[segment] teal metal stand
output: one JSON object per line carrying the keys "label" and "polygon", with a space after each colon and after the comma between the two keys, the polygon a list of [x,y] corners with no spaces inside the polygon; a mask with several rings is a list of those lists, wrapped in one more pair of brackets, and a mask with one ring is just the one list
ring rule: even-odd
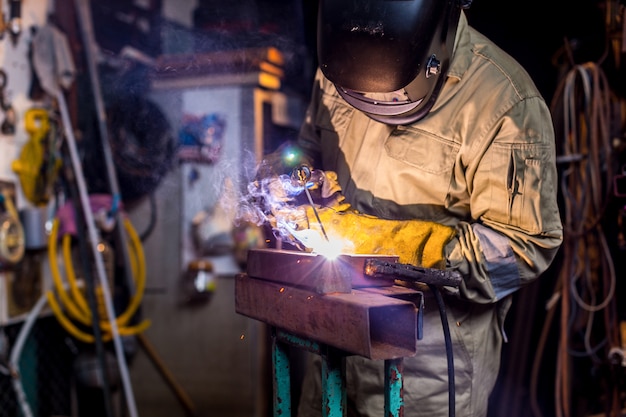
{"label": "teal metal stand", "polygon": [[[294,346],[322,356],[322,401],[320,405],[323,417],[345,417],[347,413],[345,358],[351,354],[323,344],[296,336],[277,328],[272,327],[272,367],[274,396],[273,401],[273,417],[288,417],[292,416],[291,401],[291,372],[287,346]],[[399,417],[403,415],[403,381],[402,377],[403,365],[403,358],[385,359],[385,382],[384,391],[385,404],[384,417]]]}

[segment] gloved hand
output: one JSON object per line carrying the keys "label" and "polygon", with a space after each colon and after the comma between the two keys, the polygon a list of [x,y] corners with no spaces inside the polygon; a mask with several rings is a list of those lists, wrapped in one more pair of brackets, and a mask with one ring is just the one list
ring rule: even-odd
{"label": "gloved hand", "polygon": [[291,206],[283,206],[273,213],[272,226],[281,228],[309,249],[318,250],[325,240],[320,221],[330,242],[345,242],[344,253],[394,255],[399,257],[399,262],[419,266],[435,268],[442,268],[446,265],[443,253],[444,247],[456,233],[454,228],[434,222],[421,220],[390,220],[382,219],[360,213],[353,209],[345,200],[335,172],[314,170],[311,174],[314,184],[310,187],[319,220],[309,203],[300,201],[303,205]]}
{"label": "gloved hand", "polygon": [[[284,241],[294,245],[302,250],[310,249],[316,246],[311,244],[310,239],[319,240],[321,236],[316,232],[308,231],[308,223],[306,207],[310,207],[312,200],[315,207],[326,205],[336,207],[342,203],[345,197],[341,193],[341,188],[337,182],[337,175],[333,172],[328,174],[320,170],[312,170],[306,165],[299,165],[307,170],[292,170],[289,175],[285,174],[273,174],[268,177],[258,178],[248,184],[248,194],[246,199],[241,200],[238,206],[238,212],[237,219],[260,226],[264,224],[270,226],[275,237],[279,237]],[[299,174],[305,175],[299,178]]]}
{"label": "gloved hand", "polygon": [[[337,182],[337,175],[333,172],[325,172],[321,170],[316,170],[311,167],[310,160],[296,145],[290,142],[286,142],[273,152],[265,156],[257,168],[255,179],[248,186],[248,195],[251,203],[257,206],[263,215],[276,215],[280,212],[285,215],[296,206],[314,204],[322,206],[334,206],[342,202],[344,198]],[[268,218],[271,224],[272,219]],[[290,213],[287,217],[291,217]]]}
{"label": "gloved hand", "polygon": [[272,224],[273,216],[287,205],[291,206],[297,204],[295,200],[303,190],[303,186],[295,181],[292,177],[295,168],[301,166],[310,166],[310,159],[293,143],[288,141],[279,146],[276,150],[266,155],[257,167],[254,180],[248,184],[248,190],[247,201],[242,202],[240,208],[244,220],[257,224],[268,222]]}
{"label": "gloved hand", "polygon": [[[297,205],[304,205],[311,204],[311,201],[318,207],[335,207],[343,204],[345,197],[342,193],[342,189],[338,182],[337,175],[334,171],[326,171],[313,169],[305,165],[297,167],[291,173],[292,183],[302,186],[302,189],[293,202]],[[310,201],[304,189],[306,187],[311,198]],[[302,171],[308,172],[308,178],[303,176]]]}
{"label": "gloved hand", "polygon": [[[345,252],[357,254],[373,254],[398,256],[398,262],[424,267],[441,269],[445,267],[444,246],[455,236],[455,228],[430,221],[418,220],[392,220],[382,219],[356,212],[346,204],[333,208],[318,208],[318,216],[330,241],[341,239],[353,246]],[[321,234],[321,228],[311,207],[307,207],[306,214],[309,232],[315,231]]]}

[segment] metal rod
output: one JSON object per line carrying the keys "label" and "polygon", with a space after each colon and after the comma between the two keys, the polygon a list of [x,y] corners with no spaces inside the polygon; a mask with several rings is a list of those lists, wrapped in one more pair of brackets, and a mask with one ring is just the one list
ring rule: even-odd
{"label": "metal rod", "polygon": [[384,393],[385,397],[385,406],[384,415],[391,417],[402,417],[404,413],[403,384],[403,358],[398,358],[396,359],[388,359],[384,361],[385,379]]}
{"label": "metal rod", "polygon": [[274,334],[272,341],[273,389],[274,388],[273,417],[291,416],[291,386],[290,363],[287,346],[279,342]]}
{"label": "metal rod", "polygon": [[322,416],[325,417],[345,417],[347,408],[346,378],[344,356],[334,349],[328,346],[328,353],[321,355],[322,361]]}
{"label": "metal rod", "polygon": [[327,242],[329,239],[327,235],[324,227],[321,221],[316,208],[313,201],[309,191],[305,185],[304,189],[315,216],[324,236]]}
{"label": "metal rod", "polygon": [[123,261],[123,269],[125,276],[125,285],[129,288],[131,295],[135,290],[131,268],[130,256],[127,250],[126,242],[128,241],[123,225],[121,212],[119,208],[122,198],[109,139],[109,133],[107,125],[106,109],[97,66],[97,53],[99,49],[95,37],[95,31],[93,27],[93,19],[89,0],[74,0],[81,36],[83,41],[92,91],[96,108],[98,132],[106,170],[106,177],[113,200],[112,214],[115,220],[115,234],[117,238],[116,253],[120,254]]}
{"label": "metal rod", "polygon": [[65,133],[65,137],[70,155],[72,166],[76,176],[76,181],[86,226],[95,264],[96,273],[102,288],[104,303],[108,317],[121,378],[130,417],[137,417],[137,410],[131,385],[130,377],[116,319],[115,311],[111,297],[102,254],[97,248],[100,238],[89,203],[87,188],[79,158],[78,150],[73,132],[71,128],[71,121],[63,93],[60,87],[57,92],[57,99]]}

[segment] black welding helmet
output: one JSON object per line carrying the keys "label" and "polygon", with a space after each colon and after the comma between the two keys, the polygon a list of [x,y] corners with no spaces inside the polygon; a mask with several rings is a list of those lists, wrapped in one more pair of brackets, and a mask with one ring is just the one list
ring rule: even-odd
{"label": "black welding helmet", "polygon": [[412,123],[423,117],[432,107],[443,84],[451,57],[461,8],[468,8],[472,0],[320,0],[318,19],[318,58],[321,71],[336,86],[339,93],[348,103],[377,121],[395,125]]}

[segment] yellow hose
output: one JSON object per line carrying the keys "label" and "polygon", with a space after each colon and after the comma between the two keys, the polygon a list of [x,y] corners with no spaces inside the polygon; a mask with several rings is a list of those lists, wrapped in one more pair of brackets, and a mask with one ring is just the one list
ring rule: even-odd
{"label": "yellow hose", "polygon": [[[55,218],[49,240],[49,260],[55,289],[61,302],[69,314],[71,320],[64,313],[52,290],[48,291],[47,297],[50,307],[60,324],[72,335],[83,342],[91,343],[95,341],[94,336],[80,329],[73,323],[72,319],[86,326],[92,325],[93,317],[83,293],[78,285],[71,258],[71,237],[68,233],[62,237],[64,265],[71,296],[67,293],[57,260],[59,220]],[[145,259],[141,242],[137,233],[128,219],[124,219],[124,226],[130,239],[129,252],[133,278],[136,288],[132,298],[123,314],[117,317],[115,321],[120,335],[125,336],[137,334],[145,330],[150,324],[149,320],[145,320],[135,326],[126,326],[141,304],[145,288],[146,276]],[[108,320],[103,319],[98,323],[103,332],[102,339],[107,341],[112,339],[111,324]],[[97,297],[102,305],[102,293],[97,289]],[[106,313],[99,316],[105,317]]]}
{"label": "yellow hose", "polygon": [[[71,254],[71,234],[65,234],[62,239],[62,248],[64,267],[68,277],[74,277],[75,275]],[[70,286],[70,291],[80,310],[82,316],[87,316],[90,321],[91,319],[91,313],[87,304],[79,288],[75,279],[68,279]],[[58,236],[53,236],[56,241]],[[56,253],[51,254],[56,257]]]}
{"label": "yellow hose", "polygon": [[51,232],[49,237],[48,256],[52,276],[55,289],[63,305],[73,319],[79,321],[85,325],[89,325],[90,320],[85,318],[84,314],[80,310],[74,302],[68,295],[63,284],[62,279],[57,260],[57,237],[59,225],[58,219],[55,219],[53,223]]}

